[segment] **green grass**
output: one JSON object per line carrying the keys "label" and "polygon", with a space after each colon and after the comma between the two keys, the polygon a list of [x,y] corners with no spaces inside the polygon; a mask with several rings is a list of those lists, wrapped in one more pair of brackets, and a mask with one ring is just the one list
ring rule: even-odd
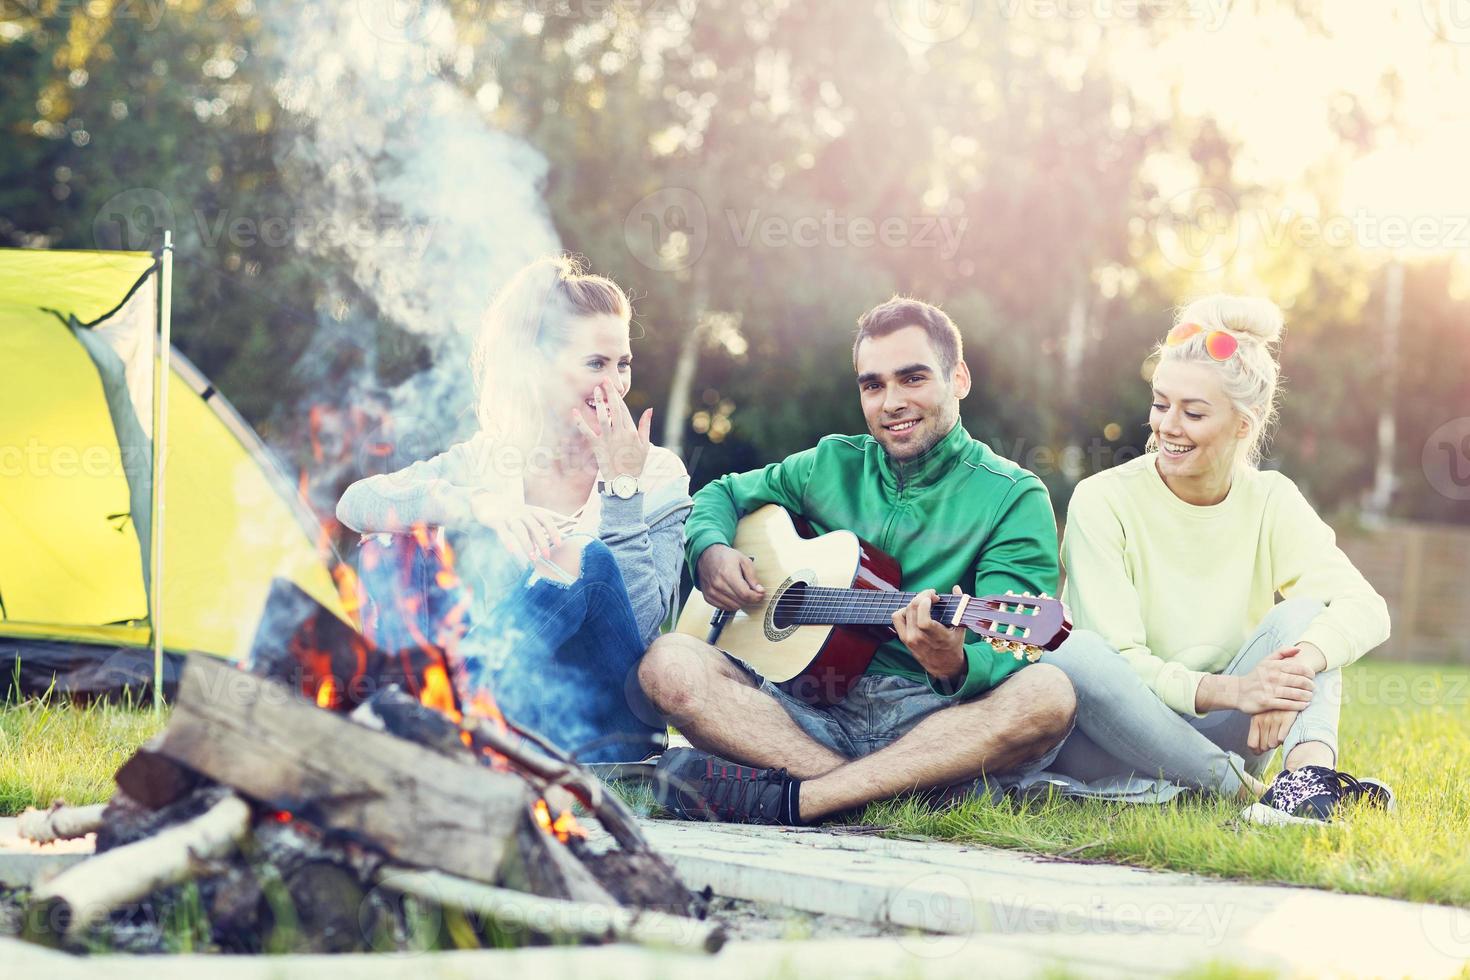
{"label": "green grass", "polygon": [[163,721],[149,708],[141,709],[125,704],[94,703],[79,706],[57,696],[0,704],[0,815],[15,815],[29,806],[46,806],[59,799],[77,805],[107,801],[114,791],[113,774],[133,751],[162,727]]}
{"label": "green grass", "polygon": [[1361,662],[1346,669],[1340,766],[1355,775],[1380,777],[1394,788],[1399,804],[1395,814],[1354,807],[1331,826],[1264,828],[1239,821],[1239,805],[1216,800],[1153,806],[1136,806],[1055,798],[1026,803],[977,800],[939,811],[907,799],[873,804],[859,817],[861,823],[885,825],[891,834],[1012,848],[1039,854],[1189,871],[1228,878],[1285,883],[1470,907],[1470,705],[1470,668]]}
{"label": "green grass", "polygon": [[[1369,662],[1347,668],[1342,733],[1343,767],[1354,774],[1379,776],[1395,787],[1400,807],[1392,814],[1360,809],[1349,812],[1334,826],[1315,828],[1263,828],[1238,821],[1238,806],[1221,801],[1199,801],[1153,807],[1051,799],[1026,803],[975,801],[941,811],[907,800],[873,804],[858,818],[864,823],[885,825],[889,833],[1011,848],[1041,854],[1189,871],[1230,878],[1287,883],[1470,907],[1470,857],[1465,842],[1470,835],[1470,669]],[[0,815],[62,799],[75,804],[104,801],[112,794],[112,774],[130,753],[163,725],[151,710],[99,703],[80,707],[53,697],[0,706]],[[646,812],[652,802],[635,791],[634,804]]]}

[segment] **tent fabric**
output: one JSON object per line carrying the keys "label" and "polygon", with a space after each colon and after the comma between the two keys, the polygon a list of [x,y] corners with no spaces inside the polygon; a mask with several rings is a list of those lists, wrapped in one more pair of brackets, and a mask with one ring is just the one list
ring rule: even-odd
{"label": "tent fabric", "polygon": [[[149,632],[146,573],[151,467],[152,329],[156,317],[158,262],[147,253],[0,250],[0,639],[0,670],[12,648],[29,643],[35,657],[69,644],[95,644],[100,659],[116,664],[115,651],[147,647]],[[337,616],[347,619],[317,545],[321,530],[263,444],[199,371],[175,350],[169,386],[164,464],[164,553],[161,621],[164,646],[173,651],[197,650],[237,660],[247,656],[274,577],[293,582]]]}

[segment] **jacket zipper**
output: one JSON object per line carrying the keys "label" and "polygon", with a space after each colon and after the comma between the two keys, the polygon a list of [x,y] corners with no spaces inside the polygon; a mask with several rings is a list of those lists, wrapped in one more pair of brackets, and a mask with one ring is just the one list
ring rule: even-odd
{"label": "jacket zipper", "polygon": [[890,508],[889,517],[884,527],[881,542],[878,546],[891,554],[891,539],[893,530],[899,514],[899,509],[903,503],[904,497],[905,483],[902,473],[895,468],[895,472],[897,488],[897,496],[894,507]]}

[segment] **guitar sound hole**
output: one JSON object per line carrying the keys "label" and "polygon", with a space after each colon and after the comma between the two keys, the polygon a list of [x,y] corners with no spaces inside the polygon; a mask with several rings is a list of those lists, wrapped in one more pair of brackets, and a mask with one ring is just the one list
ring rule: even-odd
{"label": "guitar sound hole", "polygon": [[793,583],[777,598],[770,623],[778,630],[784,630],[799,624],[796,618],[801,608],[804,598],[806,583],[798,581]]}

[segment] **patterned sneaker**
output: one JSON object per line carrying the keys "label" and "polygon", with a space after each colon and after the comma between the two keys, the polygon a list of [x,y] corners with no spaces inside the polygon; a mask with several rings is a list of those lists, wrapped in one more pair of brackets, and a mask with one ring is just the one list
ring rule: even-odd
{"label": "patterned sneaker", "polygon": [[1393,792],[1386,784],[1374,779],[1359,780],[1344,772],[1321,766],[1304,766],[1298,769],[1281,771],[1261,799],[1244,810],[1242,816],[1251,822],[1267,825],[1328,823],[1339,803],[1360,799],[1391,812],[1396,806]]}
{"label": "patterned sneaker", "polygon": [[792,812],[796,811],[798,782],[787,775],[786,770],[758,769],[736,763],[690,748],[675,748],[667,751],[658,760],[653,780],[656,801],[678,819],[722,821],[743,823],[797,825]]}

